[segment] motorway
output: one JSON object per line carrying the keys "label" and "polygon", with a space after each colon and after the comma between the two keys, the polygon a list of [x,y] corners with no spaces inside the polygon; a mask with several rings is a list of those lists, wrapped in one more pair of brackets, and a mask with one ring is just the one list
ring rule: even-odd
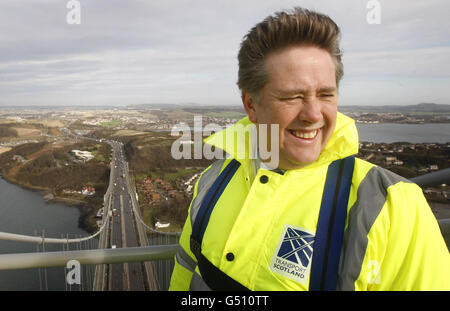
{"label": "motorway", "polygon": [[[110,248],[140,247],[133,209],[131,202],[130,194],[135,192],[130,190],[126,181],[128,173],[126,168],[123,150],[123,145],[119,142],[109,142],[113,149],[113,159],[111,169],[113,176],[112,204],[111,209],[112,213],[110,228]],[[108,290],[117,291],[138,291],[147,289],[144,264],[140,262],[132,262],[134,263],[113,264],[109,266],[108,281]]]}
{"label": "motorway", "polygon": [[[100,240],[107,242],[98,247],[119,248],[148,246],[148,242],[145,231],[140,223],[136,224],[136,219],[140,215],[134,215],[133,203],[139,213],[139,210],[135,191],[129,187],[129,177],[128,166],[124,157],[123,143],[117,141],[84,137],[73,134],[68,128],[74,121],[72,121],[61,130],[69,136],[95,141],[108,143],[112,148],[112,154],[110,184],[108,190],[111,189],[111,205],[109,211],[110,215],[103,216],[104,221],[109,221],[109,232],[101,232],[106,236],[106,240],[101,237]],[[159,286],[155,278],[152,266],[149,262],[128,262],[130,263],[112,264],[108,265],[99,275],[106,273],[107,279],[105,284],[101,281],[95,290],[124,291],[133,291],[158,290]]]}

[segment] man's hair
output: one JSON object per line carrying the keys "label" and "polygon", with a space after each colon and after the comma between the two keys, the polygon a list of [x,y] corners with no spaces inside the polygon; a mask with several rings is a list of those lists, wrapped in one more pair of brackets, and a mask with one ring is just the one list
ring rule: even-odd
{"label": "man's hair", "polygon": [[339,28],[333,20],[326,15],[298,7],[295,7],[291,12],[278,12],[273,15],[268,17],[253,27],[243,39],[238,55],[239,67],[237,84],[241,90],[257,97],[259,92],[269,80],[264,66],[266,57],[272,52],[288,47],[298,45],[303,45],[314,46],[326,50],[331,56],[335,65],[335,71],[336,85],[338,86],[343,74],[343,65],[341,59],[342,54],[339,46],[340,36],[340,32]]}

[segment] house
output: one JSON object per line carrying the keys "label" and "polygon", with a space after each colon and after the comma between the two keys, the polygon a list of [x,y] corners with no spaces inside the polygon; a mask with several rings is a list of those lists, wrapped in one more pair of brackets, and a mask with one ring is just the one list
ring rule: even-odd
{"label": "house", "polygon": [[438,165],[430,165],[430,170],[438,170],[438,168],[439,170]]}
{"label": "house", "polygon": [[81,192],[83,195],[87,195],[90,196],[94,194],[95,194],[95,188],[88,186],[84,187],[83,187]]}
{"label": "house", "polygon": [[151,195],[151,200],[153,201],[157,201],[161,200],[161,196],[160,194],[156,192],[152,192]]}

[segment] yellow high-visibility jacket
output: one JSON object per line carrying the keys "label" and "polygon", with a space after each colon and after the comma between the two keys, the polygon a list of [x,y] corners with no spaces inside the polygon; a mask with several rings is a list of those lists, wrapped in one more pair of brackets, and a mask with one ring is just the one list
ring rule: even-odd
{"label": "yellow high-visibility jacket", "polygon": [[[301,169],[288,170],[283,174],[261,168],[254,170],[254,160],[249,158],[249,150],[245,149],[243,157],[239,147],[250,137],[241,132],[242,127],[251,123],[246,117],[233,126],[206,139],[205,143],[223,149],[241,164],[217,202],[212,212],[201,245],[202,254],[216,267],[233,279],[250,290],[308,290],[311,258],[314,254],[313,247],[308,246],[304,239],[303,252],[298,252],[294,259],[283,256],[283,245],[290,236],[301,237],[313,237],[316,231],[326,175],[328,166],[334,160],[356,154],[358,150],[358,134],[353,120],[338,112],[336,128],[329,142],[315,162]],[[389,171],[360,159],[355,159],[353,175],[349,198],[343,245],[339,264],[337,290],[450,290],[450,255],[435,218],[420,188],[415,184]],[[180,240],[181,249],[176,255],[170,290],[204,290],[208,288],[200,274],[195,257],[190,248],[191,224],[208,189],[223,169],[230,162],[230,158],[216,161],[203,172],[194,189],[194,195]],[[236,135],[237,143],[227,145],[226,135]],[[260,182],[263,175],[268,176],[265,183]]]}

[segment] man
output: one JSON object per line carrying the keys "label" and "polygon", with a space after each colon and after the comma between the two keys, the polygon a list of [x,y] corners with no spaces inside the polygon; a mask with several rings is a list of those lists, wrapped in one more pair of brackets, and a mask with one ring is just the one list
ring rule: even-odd
{"label": "man", "polygon": [[[248,116],[232,127],[211,136],[204,142],[226,151],[231,157],[215,162],[204,171],[196,186],[188,217],[180,241],[181,249],[177,254],[170,290],[441,290],[450,290],[450,256],[435,219],[419,187],[407,180],[386,170],[351,156],[358,152],[358,137],[354,121],[337,112],[338,86],[343,73],[339,43],[339,28],[328,16],[296,7],[292,12],[281,12],[267,18],[252,29],[243,40],[239,54],[239,73],[238,84],[242,92],[242,101]],[[279,162],[273,171],[262,158],[240,157],[236,154],[236,145],[248,144],[248,137],[239,134],[237,142],[226,145],[224,137],[233,134],[235,127],[251,124],[278,124],[277,140],[269,142],[269,150],[279,150]]]}

